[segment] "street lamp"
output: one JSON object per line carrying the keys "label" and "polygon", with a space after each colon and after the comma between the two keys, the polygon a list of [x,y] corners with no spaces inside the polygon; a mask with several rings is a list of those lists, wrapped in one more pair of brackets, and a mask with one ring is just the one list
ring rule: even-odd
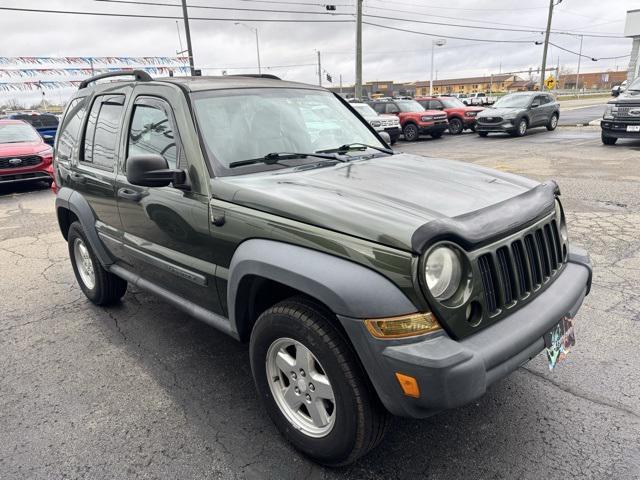
{"label": "street lamp", "polygon": [[259,44],[258,29],[256,28],[241,22],[234,22],[235,25],[240,25],[245,27],[249,29],[254,32],[256,41],[257,60],[258,68],[258,73],[261,74],[260,50]]}
{"label": "street lamp", "polygon": [[430,85],[430,96],[433,96],[433,83],[434,63],[434,55],[435,47],[438,46],[443,46],[447,43],[445,39],[435,39],[432,41],[431,62]]}

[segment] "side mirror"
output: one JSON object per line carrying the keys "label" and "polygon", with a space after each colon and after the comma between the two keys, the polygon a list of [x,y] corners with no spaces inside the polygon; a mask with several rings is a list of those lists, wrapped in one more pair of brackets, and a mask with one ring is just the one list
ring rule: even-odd
{"label": "side mirror", "polygon": [[614,97],[618,97],[620,94],[621,87],[619,86],[614,86],[612,89],[611,95]]}
{"label": "side mirror", "polygon": [[185,184],[186,179],[186,175],[183,169],[170,169],[165,158],[160,155],[154,154],[138,155],[131,156],[127,159],[126,168],[126,174],[128,182],[134,185],[150,187],[159,187],[168,186],[173,183],[175,185]]}
{"label": "side mirror", "polygon": [[388,132],[384,131],[382,131],[377,133],[389,146],[391,143],[391,138]]}
{"label": "side mirror", "polygon": [[42,137],[45,143],[50,144],[48,145],[53,145],[55,137],[52,135],[43,135]]}

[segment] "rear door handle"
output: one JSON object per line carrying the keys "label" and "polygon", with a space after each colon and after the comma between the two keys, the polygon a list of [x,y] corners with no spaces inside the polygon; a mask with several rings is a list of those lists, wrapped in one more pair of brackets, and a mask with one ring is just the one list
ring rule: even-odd
{"label": "rear door handle", "polygon": [[145,196],[146,196],[146,192],[141,192],[126,188],[120,188],[117,193],[118,197],[129,201],[138,202]]}
{"label": "rear door handle", "polygon": [[85,176],[81,174],[75,172],[71,172],[73,173],[70,173],[70,178],[74,181],[78,183],[82,184],[86,183],[87,180]]}

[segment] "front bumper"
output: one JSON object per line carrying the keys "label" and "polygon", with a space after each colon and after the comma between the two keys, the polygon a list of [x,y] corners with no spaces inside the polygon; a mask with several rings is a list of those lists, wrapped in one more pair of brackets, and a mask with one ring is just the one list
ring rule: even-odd
{"label": "front bumper", "polygon": [[481,121],[476,121],[476,132],[507,132],[514,131],[516,128],[514,119],[510,120],[504,120],[499,123],[481,123]]}
{"label": "front bumper", "polygon": [[420,132],[420,134],[424,134],[428,135],[434,133],[440,133],[445,131],[448,127],[448,120],[437,120],[439,121],[427,122],[419,123],[418,125]]}
{"label": "front bumper", "polygon": [[402,132],[400,126],[395,126],[397,127],[380,127],[376,128],[377,133],[378,132],[387,132],[389,135],[392,141],[396,141],[400,136]]}
{"label": "front bumper", "polygon": [[602,133],[604,136],[616,138],[640,138],[640,132],[627,132],[627,126],[640,126],[640,120],[602,120],[601,125]]}
{"label": "front bumper", "polygon": [[53,175],[47,171],[41,170],[40,171],[20,173],[5,174],[5,173],[0,174],[0,184],[18,183],[40,181],[53,181]]}
{"label": "front bumper", "polygon": [[[490,385],[509,374],[544,350],[544,336],[564,315],[574,317],[590,289],[592,270],[588,254],[581,249],[571,248],[567,266],[554,283],[532,301],[497,323],[459,341],[453,340],[444,332],[410,340],[377,340],[369,334],[362,320],[340,317],[381,400],[387,409],[395,415],[419,418],[427,417],[445,409],[458,407],[469,403],[482,396]],[[421,394],[419,398],[412,398],[404,395],[395,377],[396,372],[411,376],[417,379]]]}

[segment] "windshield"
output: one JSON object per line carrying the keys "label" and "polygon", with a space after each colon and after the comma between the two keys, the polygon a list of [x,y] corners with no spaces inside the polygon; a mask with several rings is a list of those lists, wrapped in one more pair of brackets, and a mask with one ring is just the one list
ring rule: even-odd
{"label": "windshield", "polygon": [[21,123],[8,123],[4,124],[0,123],[0,144],[5,143],[13,143],[32,142],[40,140],[40,136],[31,126]]}
{"label": "windshield", "polygon": [[442,98],[440,99],[443,104],[444,104],[445,108],[463,108],[467,106],[462,102],[456,98],[452,97],[450,98]]}
{"label": "windshield", "polygon": [[532,97],[529,95],[506,95],[494,103],[493,108],[523,108],[527,107]]}
{"label": "windshield", "polygon": [[421,112],[426,109],[415,100],[400,100],[395,102],[401,112]]}
{"label": "windshield", "polygon": [[628,90],[636,91],[640,91],[640,77],[639,77],[635,79],[628,88]]}
{"label": "windshield", "polygon": [[364,117],[374,117],[378,116],[377,112],[370,107],[369,105],[363,104],[353,105],[352,103],[352,106],[358,113]]}
{"label": "windshield", "polygon": [[[284,167],[282,164],[266,165],[249,165],[231,170],[229,165],[235,162],[263,157],[271,153],[309,153],[332,149],[355,142],[385,148],[373,133],[330,92],[307,89],[273,88],[261,88],[197,92],[193,94],[195,111],[199,127],[207,152],[212,160],[215,173],[223,176]],[[286,166],[319,161],[316,157],[308,157],[289,162]]]}

